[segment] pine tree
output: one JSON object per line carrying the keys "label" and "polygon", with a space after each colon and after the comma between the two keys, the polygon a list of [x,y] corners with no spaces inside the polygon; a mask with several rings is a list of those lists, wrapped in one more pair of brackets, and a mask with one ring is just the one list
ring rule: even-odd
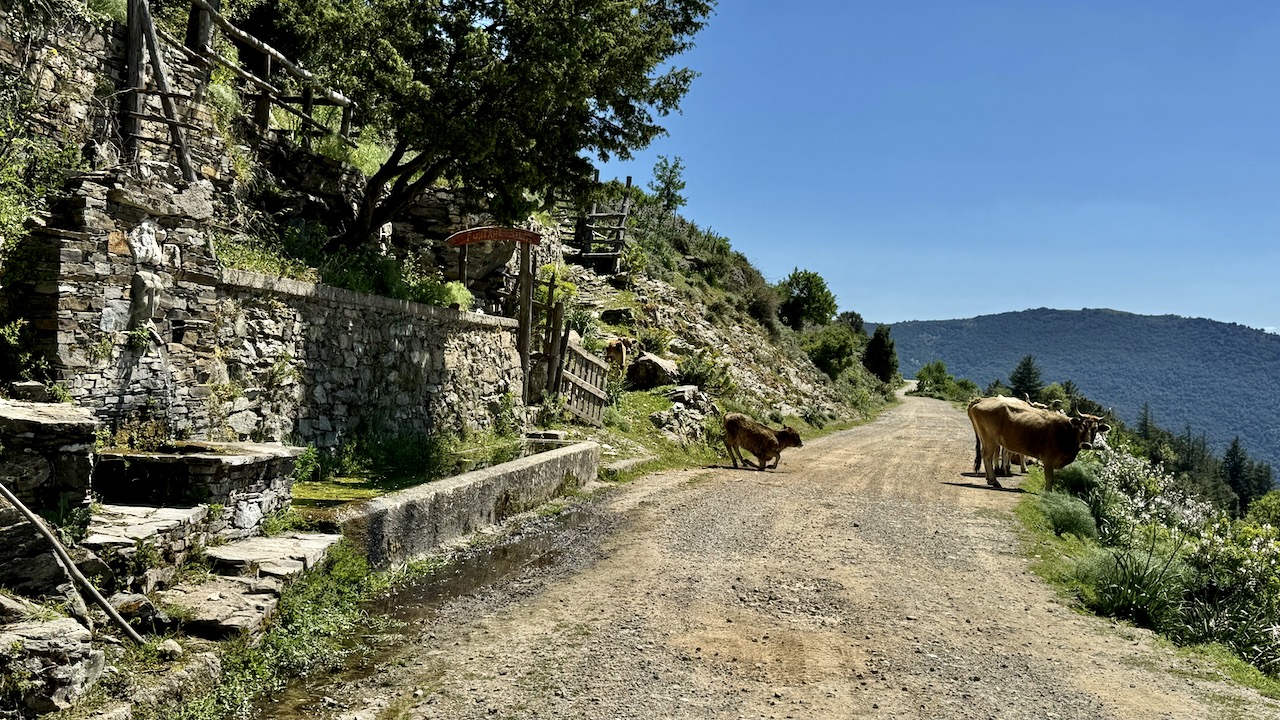
{"label": "pine tree", "polygon": [[1236,436],[1223,456],[1220,468],[1220,476],[1223,481],[1235,494],[1239,500],[1233,514],[1238,517],[1243,514],[1252,498],[1250,489],[1246,481],[1248,469],[1248,458],[1240,443],[1240,438]]}
{"label": "pine tree", "polygon": [[1028,397],[1033,400],[1038,400],[1040,391],[1043,386],[1040,370],[1033,355],[1027,355],[1019,363],[1010,376],[1010,383],[1014,397],[1021,399]]}
{"label": "pine tree", "polygon": [[867,345],[863,360],[864,367],[883,382],[889,382],[898,373],[898,359],[893,340],[890,336],[890,326],[881,324],[877,327],[873,336]]}

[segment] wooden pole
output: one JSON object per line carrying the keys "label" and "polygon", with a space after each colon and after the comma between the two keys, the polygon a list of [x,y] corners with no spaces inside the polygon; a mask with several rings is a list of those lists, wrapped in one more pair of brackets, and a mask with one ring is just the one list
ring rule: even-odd
{"label": "wooden pole", "polygon": [[467,274],[468,250],[468,245],[464,244],[459,246],[459,283],[465,288],[467,288],[468,279]]}
{"label": "wooden pole", "polygon": [[192,0],[194,4],[209,12],[210,18],[225,32],[232,37],[260,52],[266,54],[287,71],[297,77],[310,83],[320,91],[322,95],[335,104],[343,106],[350,105],[352,101],[340,94],[322,86],[314,75],[295,64],[276,49],[239,29],[223,18],[214,5],[208,0]]}
{"label": "wooden pole", "polygon": [[119,614],[78,569],[58,539],[32,511],[24,505],[8,487],[0,482],[0,495],[22,514],[52,546],[54,553],[65,571],[91,598],[107,615],[111,620],[117,624],[131,640],[140,645],[145,644],[145,640]]}
{"label": "wooden pole", "polygon": [[127,13],[128,38],[126,52],[126,94],[123,105],[123,116],[121,120],[121,127],[128,154],[133,155],[136,151],[136,139],[140,132],[140,123],[138,118],[142,109],[142,95],[136,91],[145,88],[145,73],[143,19],[141,8],[142,0],[128,0]]}
{"label": "wooden pole", "polygon": [[554,334],[552,321],[556,304],[555,296],[558,277],[558,269],[553,269],[551,277],[547,282],[547,298],[544,310],[546,323],[545,336],[543,342],[544,354],[549,357],[552,353],[551,347]]}
{"label": "wooden pole", "polygon": [[[156,84],[161,93],[161,100],[166,116],[171,120],[179,120],[173,99],[152,17],[146,0],[137,0],[142,22],[142,28],[145,35],[152,65],[153,73]],[[173,143],[177,151],[178,161],[186,182],[194,182],[196,177],[184,136],[180,127],[171,123],[169,127]]]}
{"label": "wooden pole", "polygon": [[524,403],[527,404],[531,395],[529,384],[530,376],[530,350],[532,327],[532,298],[533,282],[531,264],[531,248],[529,244],[521,243],[519,287],[519,328],[517,341],[523,376],[523,388]]}
{"label": "wooden pole", "polygon": [[563,322],[564,312],[564,302],[556,302],[548,317],[548,349],[547,353],[548,363],[547,392],[551,394],[558,392],[561,367],[560,327]]}

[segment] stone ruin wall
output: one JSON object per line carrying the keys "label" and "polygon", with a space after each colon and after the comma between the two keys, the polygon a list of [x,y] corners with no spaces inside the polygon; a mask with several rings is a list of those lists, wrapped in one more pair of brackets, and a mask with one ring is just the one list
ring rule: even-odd
{"label": "stone ruin wall", "polygon": [[[514,319],[433,307],[220,268],[211,245],[214,232],[237,232],[243,207],[234,156],[251,150],[230,145],[203,104],[200,72],[171,52],[167,61],[171,85],[197,100],[180,103],[183,120],[210,130],[186,134],[199,179],[183,182],[168,145],[139,142],[136,157],[123,162],[116,121],[123,57],[122,28],[110,24],[105,34],[89,28],[55,34],[29,52],[9,41],[8,20],[0,12],[0,69],[38,78],[36,107],[47,107],[48,132],[62,138],[81,138],[92,169],[71,181],[69,197],[57,203],[45,225],[27,242],[41,262],[38,277],[31,284],[5,287],[11,316],[29,317],[59,377],[76,403],[90,409],[110,429],[128,422],[159,421],[179,435],[200,439],[274,441],[331,446],[358,432],[389,430],[408,433],[490,427],[507,394],[518,403],[523,391]],[[432,246],[438,264],[457,256],[439,249],[441,239],[470,220],[445,193],[417,205],[394,230],[416,246]],[[342,206],[351,174],[334,173],[331,160],[295,156],[273,165],[291,167],[311,213]],[[474,249],[467,274],[514,266],[510,248]],[[559,249],[545,246],[535,254],[535,265],[550,260]],[[286,144],[260,147],[263,154],[278,153]],[[162,114],[157,100],[151,96],[147,112]],[[163,133],[163,126],[151,124],[151,134]],[[445,275],[456,277],[456,259]]]}

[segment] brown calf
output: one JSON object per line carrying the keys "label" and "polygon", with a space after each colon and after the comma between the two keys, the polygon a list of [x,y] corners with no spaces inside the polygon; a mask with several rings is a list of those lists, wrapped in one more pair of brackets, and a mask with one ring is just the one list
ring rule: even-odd
{"label": "brown calf", "polygon": [[616,338],[607,342],[604,352],[605,361],[618,368],[623,368],[626,364],[627,353],[634,346],[636,342],[633,338]]}
{"label": "brown calf", "polygon": [[[770,467],[777,469],[780,459],[780,453],[782,449],[790,447],[802,447],[801,436],[792,428],[786,425],[779,431],[763,425],[740,413],[726,413],[724,418],[725,442],[735,469],[739,460],[745,465],[763,471],[770,460],[774,460]],[[755,456],[757,462],[753,463],[741,455],[742,448]]]}

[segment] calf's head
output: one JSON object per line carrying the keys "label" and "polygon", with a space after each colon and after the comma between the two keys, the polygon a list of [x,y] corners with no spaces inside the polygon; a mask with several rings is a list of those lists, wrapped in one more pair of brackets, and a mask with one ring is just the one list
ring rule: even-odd
{"label": "calf's head", "polygon": [[793,447],[802,447],[802,441],[798,432],[790,426],[785,426],[779,430],[775,431],[775,435],[778,441],[780,448]]}

